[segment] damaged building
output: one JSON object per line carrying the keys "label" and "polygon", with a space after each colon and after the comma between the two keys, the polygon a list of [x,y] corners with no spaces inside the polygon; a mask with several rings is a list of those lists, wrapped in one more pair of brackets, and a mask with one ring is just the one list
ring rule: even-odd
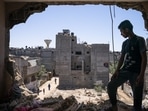
{"label": "damaged building", "polygon": [[51,72],[59,76],[60,87],[63,88],[74,88],[78,87],[89,88],[87,87],[92,88],[96,82],[102,82],[102,84],[106,86],[109,80],[109,69],[108,65],[109,61],[109,44],[88,44],[85,42],[81,43],[77,43],[77,38],[72,31],[72,34],[69,29],[64,29],[63,32],[59,32],[56,36],[56,48],[32,48],[20,49],[10,48],[10,54],[13,54],[17,56],[21,56],[25,55],[33,57],[40,57],[40,64],[45,65],[46,69]]}
{"label": "damaged building", "polygon": [[70,30],[63,30],[63,32],[57,34],[56,37],[56,68],[55,70],[56,72],[59,76],[59,82],[61,87],[81,87],[85,88],[86,87],[92,87],[96,81],[102,80],[105,86],[106,85],[109,79],[109,70],[107,66],[107,65],[109,61],[109,44],[92,44],[90,45],[85,42],[83,43],[77,43],[77,38],[72,31],[72,33],[70,33]]}

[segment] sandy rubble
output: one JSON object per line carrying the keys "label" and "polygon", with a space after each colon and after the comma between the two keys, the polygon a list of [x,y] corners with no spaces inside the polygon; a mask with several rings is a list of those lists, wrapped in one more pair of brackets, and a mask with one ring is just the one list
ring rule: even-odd
{"label": "sandy rubble", "polygon": [[[58,88],[58,80],[56,84],[54,76],[50,81],[48,81],[45,83],[39,88],[41,91],[36,97],[33,97],[32,94],[29,94],[25,91],[27,93],[25,97],[20,99],[21,100],[16,101],[16,105],[14,110],[12,111],[18,111],[17,108],[34,108],[31,110],[26,110],[29,111],[111,111],[107,109],[111,106],[111,105],[109,101],[108,96],[105,90],[102,90],[102,92],[98,92],[93,89],[79,88],[81,89],[72,89],[62,90]],[[132,98],[128,95],[124,93],[125,92],[120,89],[122,88],[118,88],[118,94],[117,96],[119,101],[118,102],[118,107],[119,111],[131,111],[132,107]],[[48,88],[48,84],[50,84],[50,91]],[[43,90],[44,88],[45,92],[44,94]],[[38,106],[37,107],[37,108],[34,107]],[[148,110],[143,110],[146,111]]]}
{"label": "sandy rubble", "polygon": [[[40,87],[40,91],[41,90],[45,89],[46,91],[44,95],[42,91],[41,91],[38,97],[39,98],[43,100],[44,98],[53,97],[57,97],[61,95],[64,99],[71,96],[75,96],[75,97],[79,103],[85,102],[84,103],[90,102],[97,103],[102,100],[108,100],[108,96],[105,90],[102,90],[102,92],[98,92],[94,90],[96,89],[79,88],[81,89],[70,89],[64,90],[58,89],[58,78],[56,78],[57,79],[57,83],[55,85],[54,80],[55,78],[52,78],[51,80],[46,82],[45,84]],[[127,94],[125,94],[123,90],[120,89],[122,88],[118,88],[118,99],[123,101],[130,105],[133,104],[132,100],[131,96],[130,98]],[[51,86],[50,90],[48,90],[48,84],[52,85]]]}
{"label": "sandy rubble", "polygon": [[[56,85],[54,81],[55,78],[50,79],[52,80],[46,82],[45,84],[40,87],[40,91],[41,90],[45,89],[45,95],[42,90],[41,92],[40,92],[37,98],[40,98],[42,100],[49,98],[56,98],[60,96],[62,96],[64,100],[65,99],[69,97],[74,96],[78,103],[83,104],[81,103],[86,104],[90,103],[98,105],[100,104],[104,104],[103,105],[98,107],[103,107],[102,110],[104,109],[104,110],[111,106],[111,105],[108,99],[108,95],[105,90],[102,90],[102,92],[98,92],[93,89],[82,88],[78,89],[70,89],[64,90],[58,89],[58,81],[57,81]],[[117,97],[119,101],[119,105],[118,103],[119,109],[121,111],[128,111],[128,109],[131,110],[131,107],[133,103],[132,97],[130,97],[126,94],[125,94],[123,90],[120,89],[122,88],[118,88],[118,93]],[[51,86],[50,90],[48,90],[48,84],[52,85]],[[126,105],[130,108],[126,108],[125,106]],[[58,78],[56,79],[58,80]],[[123,102],[120,102],[121,101]]]}

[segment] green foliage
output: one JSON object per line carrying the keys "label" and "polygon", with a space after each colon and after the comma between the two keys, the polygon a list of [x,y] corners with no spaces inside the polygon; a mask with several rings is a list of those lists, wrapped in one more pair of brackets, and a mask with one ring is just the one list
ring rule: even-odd
{"label": "green foliage", "polygon": [[118,62],[114,62],[116,63],[110,63],[109,66],[109,73],[113,74],[115,71],[117,67]]}
{"label": "green foliage", "polygon": [[43,65],[42,64],[39,72],[37,76],[38,78],[42,77],[40,76],[44,74],[47,72],[45,66]]}
{"label": "green foliage", "polygon": [[102,88],[101,85],[97,85],[93,88],[98,92],[102,92]]}

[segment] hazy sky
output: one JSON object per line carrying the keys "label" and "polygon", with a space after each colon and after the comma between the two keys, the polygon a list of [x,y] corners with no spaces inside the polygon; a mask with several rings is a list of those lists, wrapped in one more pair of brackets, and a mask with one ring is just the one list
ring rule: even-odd
{"label": "hazy sky", "polygon": [[[76,37],[77,35],[77,43],[81,43],[85,41],[89,44],[94,44],[98,43],[105,44],[110,44],[110,50],[113,50],[112,41],[112,25],[110,13],[110,9],[108,5],[78,5],[74,6],[70,5],[63,5],[55,6],[49,5],[46,9],[46,10],[40,13],[35,13],[28,18],[26,22],[27,23],[22,23],[14,26],[10,31],[10,47],[17,47],[21,48],[21,47],[25,48],[25,46],[31,47],[35,47],[40,46],[46,47],[46,45],[44,41],[44,39],[51,39],[52,41],[49,47],[54,48],[55,48],[55,37],[58,32],[62,32],[64,28],[65,29],[69,29],[72,33],[73,31]],[[117,7],[111,6],[113,18],[113,27],[114,47],[115,51],[120,51],[122,43],[125,39],[121,36],[119,29],[118,31],[118,26],[120,22],[126,19],[130,20],[131,22],[134,26],[134,32],[138,35],[143,36],[146,40],[148,34],[145,28],[144,27],[144,20],[143,20],[141,12],[137,11],[131,9],[127,10]]]}

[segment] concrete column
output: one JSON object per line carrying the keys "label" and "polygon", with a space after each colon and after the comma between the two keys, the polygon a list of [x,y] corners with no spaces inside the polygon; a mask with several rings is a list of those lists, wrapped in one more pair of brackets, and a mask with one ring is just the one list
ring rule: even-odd
{"label": "concrete column", "polygon": [[3,85],[3,81],[5,66],[5,53],[6,55],[5,50],[5,4],[3,0],[0,0],[0,98],[2,95],[1,96],[2,92],[3,88],[2,89]]}
{"label": "concrete column", "polygon": [[84,75],[84,60],[82,60],[82,75]]}

